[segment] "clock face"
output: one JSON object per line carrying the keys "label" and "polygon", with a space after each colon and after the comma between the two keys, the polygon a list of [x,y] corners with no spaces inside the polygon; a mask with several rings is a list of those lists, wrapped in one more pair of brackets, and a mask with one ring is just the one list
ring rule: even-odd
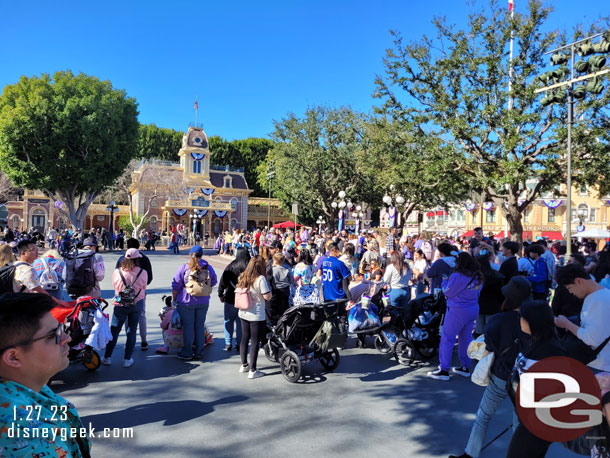
{"label": "clock face", "polygon": [[207,148],[208,146],[207,139],[206,141],[205,134],[201,131],[191,131],[189,135],[189,146],[196,147]]}

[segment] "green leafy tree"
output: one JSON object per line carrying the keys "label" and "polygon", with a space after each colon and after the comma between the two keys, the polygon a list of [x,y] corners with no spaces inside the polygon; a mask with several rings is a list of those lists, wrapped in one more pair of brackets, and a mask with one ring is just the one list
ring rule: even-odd
{"label": "green leafy tree", "polygon": [[179,161],[178,153],[181,147],[182,143],[183,132],[165,128],[160,128],[153,124],[144,125],[140,123],[137,150],[137,157],[142,158],[153,159],[153,158],[177,162]]}
{"label": "green leafy tree", "polygon": [[138,234],[139,228],[143,226],[148,222],[145,216],[137,216],[132,213],[131,217],[128,215],[124,215],[120,216],[117,220],[117,229],[123,229],[127,234],[131,234],[131,237],[138,238]]}
{"label": "green leafy tree", "polygon": [[301,211],[299,220],[312,224],[320,214],[325,215],[327,221],[335,221],[338,212],[331,207],[332,202],[337,200],[340,191],[345,191],[353,203],[379,201],[381,196],[374,186],[368,186],[360,165],[367,146],[365,122],[362,115],[344,107],[338,108],[314,107],[308,109],[302,119],[291,113],[280,121],[276,121],[273,136],[276,145],[269,153],[266,161],[258,166],[259,181],[263,188],[267,189],[267,171],[271,162],[275,171],[275,176],[271,182],[274,197],[278,198],[286,210],[290,211],[293,202],[299,202]]}
{"label": "green leafy tree", "polygon": [[[444,18],[435,18],[436,40],[425,36],[420,41],[405,44],[399,34],[394,33],[394,45],[385,56],[385,75],[377,77],[375,96],[383,101],[380,111],[388,118],[404,124],[409,124],[453,147],[456,152],[446,164],[448,171],[455,170],[473,189],[492,199],[507,219],[513,239],[522,241],[521,213],[545,191],[551,191],[565,180],[566,160],[566,103],[542,107],[534,90],[541,86],[535,78],[548,64],[544,53],[558,43],[566,41],[565,35],[545,31],[544,25],[551,11],[536,0],[530,0],[523,13],[517,12],[512,21],[504,5],[493,0],[486,10],[471,12],[466,30],[459,30],[448,24]],[[602,97],[588,99],[579,109],[588,111],[575,126],[573,156],[577,179],[600,183],[609,171],[608,143],[602,126],[607,123],[606,110],[610,96],[607,91]],[[515,41],[512,86],[508,94],[509,61],[508,50],[512,31]],[[533,177],[536,185],[528,187],[525,183]],[[573,36],[583,36],[578,29]],[[509,110],[509,96],[514,105]]]}
{"label": "green leafy tree", "polygon": [[121,174],[135,153],[138,135],[137,106],[135,99],[126,96],[125,91],[114,89],[109,81],[101,81],[95,77],[82,74],[75,76],[69,71],[55,73],[52,78],[47,74],[30,78],[22,76],[16,84],[6,86],[0,98],[0,165],[15,186],[42,190],[48,197],[64,202],[60,212],[69,219],[75,228],[82,229],[83,221],[90,205],[100,192]]}
{"label": "green leafy tree", "polygon": [[259,184],[258,179],[257,167],[266,160],[267,155],[274,145],[273,140],[262,138],[251,138],[229,141],[223,139],[217,136],[209,137],[212,164],[221,165],[228,165],[234,167],[243,167],[245,177],[249,187],[254,192],[250,195],[260,197],[266,195],[266,190]]}

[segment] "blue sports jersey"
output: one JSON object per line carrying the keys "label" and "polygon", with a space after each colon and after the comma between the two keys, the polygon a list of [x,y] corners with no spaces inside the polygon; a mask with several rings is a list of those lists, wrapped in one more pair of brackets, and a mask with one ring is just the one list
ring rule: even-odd
{"label": "blue sports jersey", "polygon": [[340,299],[345,297],[345,293],[342,287],[342,279],[350,276],[350,272],[342,261],[335,257],[329,256],[322,262],[322,278],[324,295],[324,299],[328,301]]}

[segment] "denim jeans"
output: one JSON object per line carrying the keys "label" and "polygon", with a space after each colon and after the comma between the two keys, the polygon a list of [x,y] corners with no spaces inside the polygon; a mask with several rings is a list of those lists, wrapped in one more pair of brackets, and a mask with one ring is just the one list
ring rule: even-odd
{"label": "denim jeans", "polygon": [[116,345],[122,327],[127,321],[126,330],[127,336],[124,357],[127,360],[131,358],[136,342],[136,336],[138,323],[144,306],[144,300],[140,300],[133,306],[115,306],[111,324],[111,331],[113,339],[108,344],[105,350],[105,357],[110,358]]}
{"label": "denim jeans", "polygon": [[194,342],[196,346],[195,355],[201,355],[205,344],[205,331],[204,327],[209,304],[192,306],[178,303],[178,310],[182,321],[183,337],[183,346],[182,350],[179,354],[184,357],[191,357],[193,354],[192,348]]}
{"label": "denim jeans", "polygon": [[224,302],[224,327],[225,345],[231,345],[232,341],[233,331],[235,327],[236,338],[235,341],[238,346],[241,342],[242,334],[242,330],[241,321],[238,315],[239,310],[232,304]]}
{"label": "denim jeans", "polygon": [[391,289],[389,293],[390,302],[392,306],[404,308],[410,300],[410,290],[407,286],[406,288],[401,288]]}
{"label": "denim jeans", "polygon": [[[491,374],[489,383],[483,393],[467,445],[464,452],[474,458],[478,458],[483,447],[488,426],[497,409],[507,396],[506,385],[506,381],[501,379],[495,375]],[[518,420],[513,408],[513,431],[518,424]]]}

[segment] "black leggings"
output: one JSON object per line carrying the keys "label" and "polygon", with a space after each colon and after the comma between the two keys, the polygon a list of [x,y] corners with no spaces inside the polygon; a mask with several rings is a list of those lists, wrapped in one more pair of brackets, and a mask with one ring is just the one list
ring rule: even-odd
{"label": "black leggings", "polygon": [[242,331],[242,338],[240,346],[240,351],[241,361],[244,366],[248,363],[247,353],[248,351],[248,342],[251,341],[250,350],[250,370],[255,371],[257,367],[257,360],[259,348],[259,343],[262,336],[263,338],[266,328],[266,321],[248,321],[244,319],[241,319]]}

